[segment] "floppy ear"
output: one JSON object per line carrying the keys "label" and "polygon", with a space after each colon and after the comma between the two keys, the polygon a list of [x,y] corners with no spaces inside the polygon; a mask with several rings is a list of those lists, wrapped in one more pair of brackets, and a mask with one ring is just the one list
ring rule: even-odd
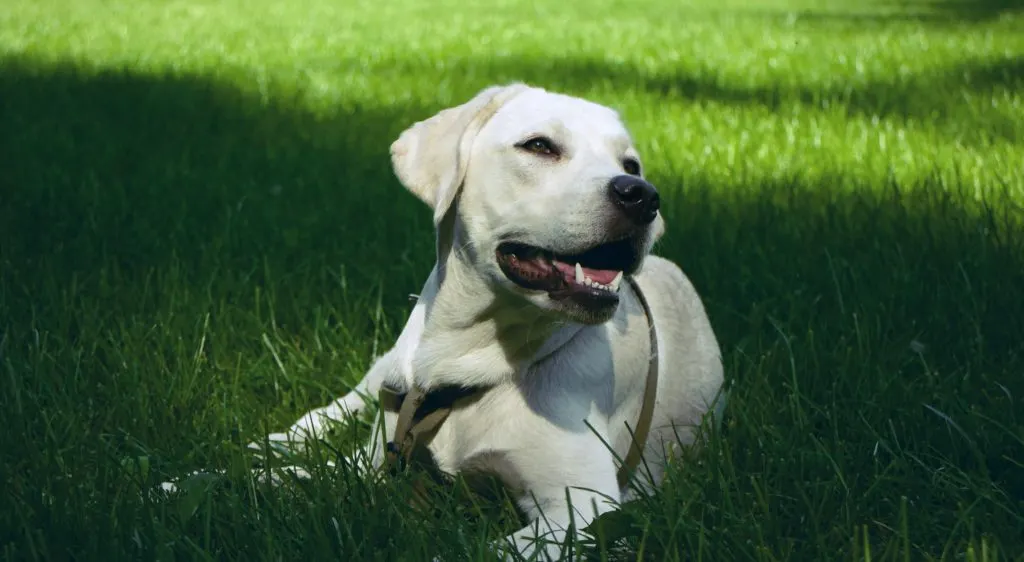
{"label": "floppy ear", "polygon": [[529,87],[519,82],[504,86],[492,86],[481,91],[468,102],[442,111],[430,118],[417,123],[406,129],[390,147],[392,164],[397,177],[405,187],[433,209],[435,226],[439,226],[455,200],[462,185],[474,137],[505,102]]}

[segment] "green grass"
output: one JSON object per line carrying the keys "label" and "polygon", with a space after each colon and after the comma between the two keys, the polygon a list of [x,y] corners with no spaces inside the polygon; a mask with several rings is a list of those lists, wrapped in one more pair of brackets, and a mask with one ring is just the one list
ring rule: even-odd
{"label": "green grass", "polygon": [[[1013,2],[691,2],[498,2],[475,8],[460,2],[202,1],[6,0],[0,14],[0,553],[10,560],[365,560],[483,559],[484,544],[516,526],[438,496],[439,512],[420,516],[402,507],[403,484],[362,483],[344,470],[320,469],[308,484],[278,490],[247,486],[244,444],[343,393],[395,338],[434,256],[429,211],[399,187],[386,158],[388,145],[404,127],[499,81],[522,80],[607,103],[621,111],[637,139],[650,175],[662,191],[669,231],[657,251],[681,264],[700,290],[721,343],[732,397],[724,426],[702,452],[672,471],[661,493],[629,506],[606,526],[651,560],[1024,560],[1024,24],[1024,10]],[[227,482],[169,501],[140,498],[140,491],[193,468],[227,468]]]}

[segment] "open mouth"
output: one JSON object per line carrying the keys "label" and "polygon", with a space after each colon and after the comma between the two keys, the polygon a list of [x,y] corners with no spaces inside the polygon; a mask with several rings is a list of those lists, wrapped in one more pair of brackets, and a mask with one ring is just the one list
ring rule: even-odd
{"label": "open mouth", "polygon": [[500,244],[496,252],[497,261],[505,276],[523,288],[548,292],[550,297],[557,300],[569,298],[588,306],[598,306],[617,303],[619,288],[624,276],[632,273],[639,260],[636,241],[630,238],[600,245],[580,254],[562,255],[537,247],[514,242]]}

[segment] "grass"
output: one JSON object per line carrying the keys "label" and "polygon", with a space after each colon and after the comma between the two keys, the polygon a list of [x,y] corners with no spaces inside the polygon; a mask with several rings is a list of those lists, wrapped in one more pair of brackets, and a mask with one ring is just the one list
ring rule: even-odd
{"label": "grass", "polygon": [[[275,490],[247,484],[245,443],[344,392],[396,336],[434,256],[429,214],[391,175],[386,148],[404,127],[497,81],[524,80],[612,105],[626,117],[664,202],[669,231],[657,252],[680,262],[701,292],[722,346],[732,396],[725,424],[704,450],[671,472],[662,492],[629,506],[605,525],[594,557],[606,552],[611,534],[622,535],[638,556],[653,560],[1024,560],[1024,88],[1024,10],[1014,2],[745,2],[597,1],[568,3],[504,0],[476,8],[460,2],[203,1],[6,0],[0,20],[0,440],[0,558],[14,560],[362,560],[485,559],[484,544],[516,526],[440,495],[438,513],[414,514],[401,506],[405,483],[372,484],[324,467],[305,485]],[[138,493],[169,477],[207,466],[227,469],[226,480],[167,502]]]}

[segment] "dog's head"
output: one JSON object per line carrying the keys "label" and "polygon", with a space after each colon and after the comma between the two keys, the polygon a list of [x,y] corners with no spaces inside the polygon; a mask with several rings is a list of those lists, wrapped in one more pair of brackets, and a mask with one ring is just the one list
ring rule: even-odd
{"label": "dog's head", "polygon": [[615,111],[589,101],[519,84],[486,88],[468,102],[446,110],[405,130],[391,147],[393,165],[400,181],[434,210],[439,261],[443,267],[452,252],[497,289],[517,294],[539,307],[577,322],[600,323],[611,317],[619,303],[618,290],[623,278],[636,272],[664,228],[657,189],[644,179],[642,164],[628,132]]}

